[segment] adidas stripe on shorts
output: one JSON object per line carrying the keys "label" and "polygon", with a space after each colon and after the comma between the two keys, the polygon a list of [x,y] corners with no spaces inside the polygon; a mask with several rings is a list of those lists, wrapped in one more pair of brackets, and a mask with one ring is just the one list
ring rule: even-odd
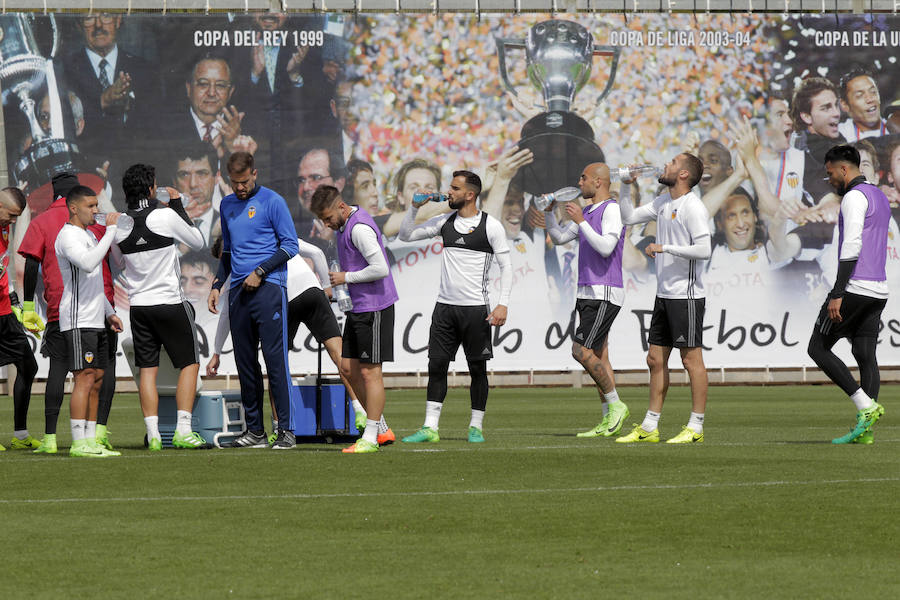
{"label": "adidas stripe on shorts", "polygon": [[467,306],[459,306],[437,303],[433,311],[429,339],[429,358],[454,360],[461,343],[467,360],[487,360],[493,357],[492,349],[491,328],[487,320],[488,310],[485,305]]}

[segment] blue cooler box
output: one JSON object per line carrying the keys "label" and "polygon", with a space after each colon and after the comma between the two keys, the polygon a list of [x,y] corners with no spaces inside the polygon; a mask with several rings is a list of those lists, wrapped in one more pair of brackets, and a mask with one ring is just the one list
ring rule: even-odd
{"label": "blue cooler box", "polygon": [[[195,398],[192,417],[192,430],[196,432],[208,442],[219,448],[230,445],[231,441],[242,433],[246,426],[245,416],[239,391],[210,391],[198,393]],[[164,447],[171,447],[177,420],[177,408],[175,397],[170,395],[159,395],[159,429]]]}
{"label": "blue cooler box", "polygon": [[293,431],[297,436],[315,436],[320,432],[334,432],[356,435],[360,433],[355,426],[355,412],[344,387],[338,378],[324,378],[321,387],[321,412],[318,427],[316,421],[316,393],[315,376],[297,379],[292,387],[291,408]]}

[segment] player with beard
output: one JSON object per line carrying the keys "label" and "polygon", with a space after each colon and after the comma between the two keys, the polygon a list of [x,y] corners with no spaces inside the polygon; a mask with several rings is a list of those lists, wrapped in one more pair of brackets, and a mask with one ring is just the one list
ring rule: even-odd
{"label": "player with beard", "polygon": [[[508,304],[512,282],[512,271],[505,231],[500,222],[478,208],[477,200],[481,190],[481,179],[471,171],[454,171],[448,194],[451,213],[435,217],[417,226],[415,220],[420,205],[412,203],[403,222],[399,236],[404,241],[422,240],[440,236],[443,242],[440,286],[429,335],[428,385],[424,427],[401,441],[409,443],[439,442],[439,420],[447,390],[447,376],[450,364],[462,343],[468,364],[470,376],[471,417],[467,441],[475,443],[484,442],[483,422],[488,394],[487,360],[493,357],[490,325],[501,326],[506,322]],[[490,264],[495,258],[500,266],[502,283],[498,305],[490,311],[488,292]]]}
{"label": "player with beard", "polygon": [[[859,169],[860,159],[859,152],[851,146],[837,146],[826,153],[825,164],[830,183],[842,197],[839,224],[840,236],[837,275],[834,286],[820,309],[808,347],[809,356],[853,401],[857,410],[856,423],[849,433],[831,441],[835,444],[851,443],[866,435],[884,413],[884,408],[876,400],[881,385],[876,355],[876,347],[882,312],[888,299],[888,288],[885,268],[889,222],[891,217],[888,199],[875,185],[866,181]],[[853,355],[859,366],[861,385],[857,384],[846,365],[831,350],[840,338],[849,338]]]}
{"label": "player with beard", "polygon": [[596,383],[602,406],[602,421],[590,431],[578,433],[578,437],[609,437],[618,433],[630,413],[626,405],[620,400],[615,387],[614,372],[608,358],[608,334],[625,298],[622,274],[622,257],[624,245],[624,229],[617,200],[611,198],[609,168],[605,163],[593,163],[585,167],[579,181],[582,197],[591,201],[590,205],[584,208],[573,202],[566,203],[565,210],[571,220],[565,227],[559,226],[553,208],[549,206],[546,214],[547,230],[554,244],[564,244],[578,238],[578,285],[575,304],[579,317],[579,324],[572,347],[572,355],[584,368]]}
{"label": "player with beard", "polygon": [[377,439],[385,402],[382,363],[393,360],[393,340],[394,308],[398,295],[389,267],[381,233],[371,216],[364,209],[346,204],[341,197],[339,190],[333,186],[322,185],[312,195],[311,210],[328,227],[336,232],[337,250],[343,271],[328,273],[332,286],[347,283],[353,306],[346,315],[342,346],[341,372],[350,382],[366,410],[367,418],[363,435],[355,444],[343,450],[344,453],[376,453],[379,447]]}
{"label": "player with beard", "polygon": [[630,199],[632,179],[622,179],[619,204],[625,225],[657,221],[657,242],[647,245],[645,253],[656,260],[657,292],[648,336],[649,346],[647,360],[650,371],[650,395],[649,408],[643,421],[628,434],[617,439],[618,443],[659,442],[658,424],[669,383],[668,361],[673,347],[679,347],[683,364],[691,381],[692,411],[687,426],[667,443],[694,443],[704,441],[703,426],[707,396],[708,380],[702,354],[703,317],[705,308],[705,291],[702,280],[703,262],[709,258],[711,250],[708,212],[703,203],[691,190],[701,178],[703,166],[699,158],[687,153],[682,153],[669,162],[658,181],[669,189],[650,204],[634,208]]}

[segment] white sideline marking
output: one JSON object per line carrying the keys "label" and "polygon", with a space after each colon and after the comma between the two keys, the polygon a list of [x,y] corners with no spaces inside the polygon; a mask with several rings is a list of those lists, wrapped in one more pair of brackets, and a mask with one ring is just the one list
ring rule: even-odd
{"label": "white sideline marking", "polygon": [[26,504],[74,503],[118,502],[205,501],[280,500],[294,500],[348,498],[463,496],[537,494],[655,490],[703,489],[790,486],[899,482],[900,478],[863,478],[857,479],[815,480],[797,481],[773,481],[718,483],[635,485],[606,486],[570,488],[465,490],[402,492],[342,493],[263,495],[207,496],[69,498],[34,499],[0,499],[1,505]]}

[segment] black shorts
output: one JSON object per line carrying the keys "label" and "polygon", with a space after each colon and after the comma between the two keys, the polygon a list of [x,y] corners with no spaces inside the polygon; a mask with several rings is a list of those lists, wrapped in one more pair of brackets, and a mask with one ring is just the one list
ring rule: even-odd
{"label": "black shorts", "polygon": [[489,312],[485,305],[471,306],[459,306],[437,303],[433,311],[429,337],[428,358],[454,360],[461,343],[467,360],[486,360],[493,357],[492,348],[491,329],[487,319]]}
{"label": "black shorts", "polygon": [[135,357],[135,366],[139,368],[159,367],[160,348],[164,347],[174,367],[180,369],[199,362],[196,328],[194,320],[194,308],[187,302],[176,304],[149,306],[132,306],[130,310],[130,319]]}
{"label": "black shorts", "polygon": [[62,332],[67,345],[68,365],[69,370],[73,372],[91,368],[104,370],[108,365],[109,347],[109,342],[106,329],[82,328],[80,329],[73,329]]}
{"label": "black shorts", "polygon": [[702,346],[703,321],[705,310],[705,298],[697,299],[669,299],[656,297],[648,335],[649,344],[665,347],[690,348]]}
{"label": "black shorts", "polygon": [[815,323],[815,330],[825,338],[834,341],[843,338],[869,337],[877,338],[880,324],[881,315],[887,301],[886,299],[879,299],[847,292],[843,297],[840,310],[842,320],[839,324],[832,322],[828,315],[828,299],[823,303]]}
{"label": "black shorts", "polygon": [[65,361],[68,365],[68,350],[66,340],[60,329],[59,320],[48,322],[42,336],[40,351],[43,356],[55,361]]}
{"label": "black shorts", "polygon": [[321,343],[334,337],[341,337],[340,329],[327,297],[321,289],[313,287],[306,290],[288,303],[288,340],[292,343],[301,323],[305,324],[317,341]]}
{"label": "black shorts", "polygon": [[0,316],[0,366],[18,362],[22,357],[33,352],[26,335],[24,328],[16,318],[14,314],[10,313],[5,315]]}
{"label": "black shorts", "polygon": [[363,363],[376,364],[393,361],[394,305],[378,311],[359,313],[347,313],[344,327],[342,357],[356,359]]}
{"label": "black shorts", "polygon": [[579,316],[579,324],[574,337],[575,342],[586,348],[594,350],[602,350],[614,321],[621,307],[605,300],[576,299],[576,310]]}

